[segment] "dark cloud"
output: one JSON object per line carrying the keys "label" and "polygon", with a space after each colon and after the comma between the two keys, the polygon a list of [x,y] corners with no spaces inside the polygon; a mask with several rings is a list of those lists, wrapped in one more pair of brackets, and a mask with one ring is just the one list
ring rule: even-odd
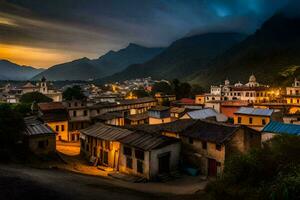
{"label": "dark cloud", "polygon": [[109,50],[123,47],[130,42],[134,42],[148,46],[165,46],[176,39],[186,35],[214,31],[233,31],[252,32],[267,18],[278,10],[288,6],[291,1],[284,0],[180,0],[72,0],[0,0],[0,43],[6,44],[27,46],[61,51],[69,54],[74,51],[78,55],[93,57],[99,56]]}

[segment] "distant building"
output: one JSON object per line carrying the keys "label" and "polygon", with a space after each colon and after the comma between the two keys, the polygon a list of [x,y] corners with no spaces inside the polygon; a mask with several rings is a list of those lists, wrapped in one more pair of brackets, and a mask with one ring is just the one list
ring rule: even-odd
{"label": "distant building", "polygon": [[295,135],[300,136],[300,125],[292,124],[288,124],[280,122],[272,121],[269,123],[263,128],[262,133],[262,141],[267,141],[274,137],[276,135]]}
{"label": "distant building", "polygon": [[27,117],[24,119],[26,126],[24,133],[24,142],[30,151],[36,154],[45,154],[54,153],[56,150],[56,132],[55,132],[46,124],[39,120],[35,117],[31,117]]}
{"label": "distant building", "polygon": [[163,106],[158,106],[151,108],[148,110],[149,120],[149,124],[158,124],[171,122],[170,109],[169,107]]}
{"label": "distant building", "polygon": [[281,119],[281,112],[270,109],[251,108],[249,107],[241,107],[239,110],[234,113],[234,124],[245,125],[255,129],[260,130],[267,124],[272,120],[276,120],[277,121]]}
{"label": "distant building", "polygon": [[168,103],[176,100],[176,96],[174,95],[169,95],[161,93],[156,93],[154,98],[156,99],[159,105],[165,105],[163,104]]}
{"label": "distant building", "polygon": [[300,106],[300,80],[299,82],[296,78],[292,87],[287,87],[286,90],[286,95],[284,95],[284,98],[287,104],[291,105],[295,105],[295,107],[291,108],[290,111],[291,115],[293,113],[300,112],[300,107],[297,106]]}
{"label": "distant building", "polygon": [[50,98],[55,102],[61,102],[62,100],[62,92],[61,92],[54,88],[52,84],[47,81],[45,77],[44,77],[35,85],[34,85],[29,82],[25,84],[25,85],[21,87],[22,93],[23,94],[29,93],[32,92],[39,92]]}
{"label": "distant building", "polygon": [[[41,119],[57,133],[56,138],[56,140],[62,140],[67,141],[78,140],[75,138],[70,137],[68,129],[68,123],[69,117],[67,111],[61,102],[51,102],[49,103],[39,103],[38,106],[38,114]],[[79,137],[79,135],[78,135],[74,137]]]}
{"label": "distant building", "polygon": [[272,99],[272,95],[271,95],[269,86],[259,84],[256,80],[256,77],[252,74],[249,78],[249,82],[245,84],[243,84],[239,82],[233,85],[231,85],[229,80],[225,80],[225,81],[224,85],[216,86],[211,86],[211,90],[210,94],[206,94],[205,97],[205,102],[215,100],[242,100],[250,102],[266,102],[271,100]]}

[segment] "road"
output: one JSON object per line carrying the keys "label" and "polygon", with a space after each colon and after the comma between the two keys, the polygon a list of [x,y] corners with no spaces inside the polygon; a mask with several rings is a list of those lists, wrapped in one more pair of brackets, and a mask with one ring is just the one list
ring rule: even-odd
{"label": "road", "polygon": [[147,200],[153,199],[157,200],[164,199],[170,199],[174,200],[178,199],[204,199],[202,194],[183,196],[174,196],[158,194],[149,194],[115,186],[110,183],[110,180],[103,178],[89,176],[53,169],[39,169],[26,167],[18,165],[6,165],[0,164],[0,200],[24,200],[28,199],[33,200],[37,199],[42,200],[64,200],[68,199],[77,200],[91,200],[95,199],[108,200],[136,200],[140,199]]}

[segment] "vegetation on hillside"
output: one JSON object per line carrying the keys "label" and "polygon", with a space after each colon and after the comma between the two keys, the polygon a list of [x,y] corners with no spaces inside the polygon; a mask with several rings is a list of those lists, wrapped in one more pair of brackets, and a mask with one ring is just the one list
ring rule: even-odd
{"label": "vegetation on hillside", "polygon": [[223,200],[241,199],[250,200],[262,199],[279,200],[294,200],[299,199],[300,195],[300,137],[296,136],[277,136],[270,141],[264,144],[262,149],[256,149],[244,155],[236,155],[232,157],[226,162],[223,176],[218,180],[212,183],[207,187],[207,191],[210,195],[212,199]]}
{"label": "vegetation on hillside", "polygon": [[80,86],[76,85],[75,86],[68,88],[63,92],[63,99],[68,100],[82,100],[86,98]]}
{"label": "vegetation on hillside", "polygon": [[41,93],[37,92],[31,92],[29,93],[23,94],[20,99],[20,102],[26,104],[39,103],[46,102],[50,102],[54,101],[50,98]]}

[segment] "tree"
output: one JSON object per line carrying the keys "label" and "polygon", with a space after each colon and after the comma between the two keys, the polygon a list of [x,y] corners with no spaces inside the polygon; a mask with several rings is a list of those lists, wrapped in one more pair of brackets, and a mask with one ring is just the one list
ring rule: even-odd
{"label": "tree", "polygon": [[226,159],[224,172],[223,176],[218,180],[210,184],[207,188],[208,194],[209,192],[214,199],[272,199],[294,200],[299,199],[300,193],[300,136],[293,136],[283,135],[281,136],[277,136],[270,141],[264,144],[263,149],[255,149],[246,154],[237,154]]}
{"label": "tree", "polygon": [[30,92],[32,93],[27,93],[22,95],[20,99],[20,102],[23,103],[28,104],[32,104],[33,102],[38,103],[46,102],[50,102],[54,101],[50,98],[41,93],[37,92]]}
{"label": "tree", "polygon": [[25,124],[21,115],[21,114],[15,111],[7,104],[4,104],[0,105],[0,146],[3,147],[13,147],[16,142],[22,137],[22,133],[25,129]]}
{"label": "tree", "polygon": [[167,82],[161,81],[162,82],[155,83],[152,88],[152,93],[154,94],[160,92],[160,93],[169,94],[173,94],[173,91],[171,87]]}
{"label": "tree", "polygon": [[70,88],[67,88],[63,93],[63,98],[66,100],[71,100],[75,99],[78,100],[82,100],[86,98],[80,86],[76,85]]}
{"label": "tree", "polygon": [[138,98],[149,97],[149,93],[147,92],[143,89],[137,89],[139,90],[134,90],[133,89],[132,94]]}

